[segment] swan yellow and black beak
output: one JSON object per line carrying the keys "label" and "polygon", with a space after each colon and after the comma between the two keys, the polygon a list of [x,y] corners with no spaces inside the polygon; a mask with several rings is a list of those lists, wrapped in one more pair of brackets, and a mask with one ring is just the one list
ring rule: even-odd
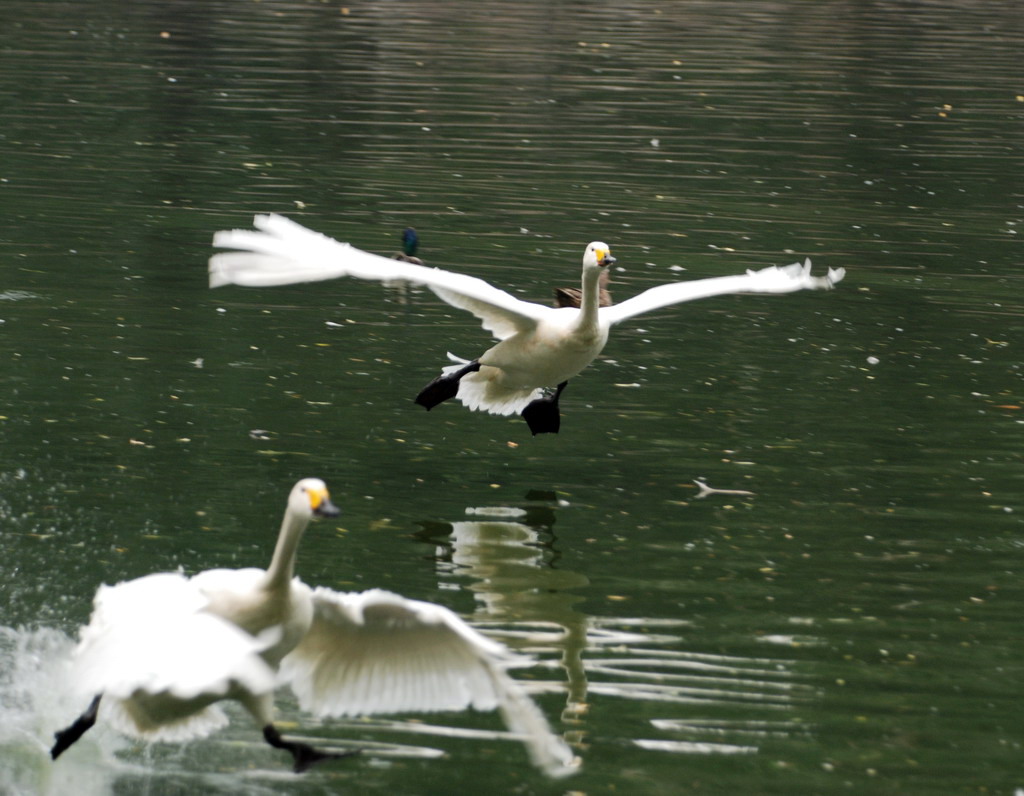
{"label": "swan yellow and black beak", "polygon": [[314,515],[320,517],[337,517],[340,513],[340,509],[332,502],[326,489],[312,489],[307,492],[309,497],[311,509]]}
{"label": "swan yellow and black beak", "polygon": [[604,249],[597,249],[595,253],[599,267],[606,267],[615,263],[616,259],[611,255],[610,250]]}

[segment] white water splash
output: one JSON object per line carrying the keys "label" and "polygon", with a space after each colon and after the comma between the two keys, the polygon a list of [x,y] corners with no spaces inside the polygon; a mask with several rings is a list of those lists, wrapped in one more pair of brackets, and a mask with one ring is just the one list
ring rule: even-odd
{"label": "white water splash", "polygon": [[50,758],[49,751],[55,731],[70,723],[82,709],[72,696],[68,675],[68,663],[75,641],[61,632],[51,628],[24,629],[0,626],[0,735],[0,792],[6,796],[60,796],[71,793],[92,796],[111,793],[117,770],[114,752],[126,743],[112,733],[101,729],[82,740],[82,748],[76,755],[70,752],[56,765]]}

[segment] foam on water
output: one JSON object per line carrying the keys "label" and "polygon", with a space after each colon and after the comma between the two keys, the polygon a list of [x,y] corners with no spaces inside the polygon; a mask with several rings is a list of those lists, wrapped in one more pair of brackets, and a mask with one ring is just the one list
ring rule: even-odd
{"label": "foam on water", "polygon": [[126,742],[106,728],[98,726],[71,749],[55,765],[49,754],[54,732],[70,723],[84,708],[73,696],[67,668],[76,641],[53,628],[15,628],[0,626],[0,735],[0,794],[11,796],[76,793],[91,796],[110,792],[119,767],[115,754]]}

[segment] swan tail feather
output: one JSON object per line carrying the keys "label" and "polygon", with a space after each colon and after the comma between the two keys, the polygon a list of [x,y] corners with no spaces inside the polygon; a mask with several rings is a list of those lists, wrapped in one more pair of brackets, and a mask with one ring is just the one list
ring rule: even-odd
{"label": "swan tail feather", "polygon": [[[482,411],[498,415],[509,415],[521,413],[523,409],[533,401],[543,396],[543,391],[539,388],[512,388],[502,385],[497,377],[500,371],[485,366],[478,371],[465,376],[460,380],[457,398],[465,406],[472,411]],[[457,370],[462,366],[455,365],[446,367],[443,371]]]}

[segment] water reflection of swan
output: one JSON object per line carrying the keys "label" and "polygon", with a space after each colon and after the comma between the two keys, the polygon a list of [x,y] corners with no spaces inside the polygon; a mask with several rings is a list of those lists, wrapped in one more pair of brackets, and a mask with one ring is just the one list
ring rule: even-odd
{"label": "water reflection of swan", "polygon": [[[694,633],[694,623],[686,618],[614,617],[588,616],[579,611],[580,591],[589,586],[587,577],[551,566],[557,555],[553,542],[554,511],[528,503],[525,508],[494,507],[466,510],[475,517],[495,514],[494,518],[429,525],[421,537],[438,545],[437,566],[445,581],[473,592],[478,604],[473,623],[515,639],[531,651],[560,653],[558,662],[543,659],[540,665],[558,666],[566,672],[568,696],[563,721],[583,728],[590,701],[604,697],[648,704],[640,712],[661,716],[643,721],[659,735],[649,738],[642,729],[629,739],[638,747],[657,752],[696,754],[753,754],[766,737],[808,733],[808,726],[788,717],[817,692],[795,676],[792,661],[774,657],[749,657],[686,649],[680,632]],[[582,731],[566,735],[581,745]],[[543,684],[545,690],[562,689],[557,684]]]}
{"label": "water reflection of swan", "polygon": [[612,325],[663,307],[702,298],[735,293],[787,293],[807,289],[828,289],[844,277],[844,269],[830,269],[824,277],[810,276],[810,261],[738,275],[658,285],[614,306],[598,307],[600,274],[615,260],[606,244],[595,240],[586,247],[583,257],[581,308],[552,307],[526,302],[475,277],[387,259],[338,242],[278,215],[257,215],[253,221],[258,231],[234,230],[215,233],[214,246],[237,250],[214,255],[209,262],[210,287],[231,284],[265,286],[324,280],[344,276],[387,282],[397,280],[427,286],[444,301],[475,314],[499,342],[473,361],[459,360],[421,390],[415,401],[428,409],[456,396],[467,408],[502,415],[521,413],[534,434],[558,432],[560,424],[558,398],[570,379],[584,370],[604,350]]}
{"label": "water reflection of swan", "polygon": [[[439,559],[442,573],[460,582],[468,579],[467,589],[473,592],[479,606],[473,618],[476,625],[493,624],[492,633],[517,638],[532,650],[558,650],[567,679],[567,707],[563,718],[572,719],[586,708],[587,679],[582,657],[587,644],[588,620],[575,607],[583,598],[573,591],[589,585],[586,576],[550,566],[554,553],[549,535],[549,510],[538,505],[518,511],[525,521],[498,519],[451,522],[426,533],[424,537],[441,545]],[[471,509],[474,515],[495,514],[502,518],[510,513],[506,507]]]}
{"label": "water reflection of swan", "polygon": [[112,587],[100,587],[91,621],[77,651],[76,679],[81,690],[94,698],[88,708],[72,725],[57,733],[51,755],[56,759],[95,723],[101,702],[120,730],[149,739],[180,740],[204,736],[228,722],[215,703],[227,699],[239,701],[255,719],[267,743],[292,754],[297,772],[320,760],[344,756],[283,738],[273,722],[273,696],[279,666],[281,681],[290,683],[304,709],[326,716],[425,711],[499,708],[509,727],[523,738],[534,763],[553,776],[572,772],[574,754],[549,728],[544,716],[504,669],[516,660],[502,645],[481,635],[446,608],[378,590],[343,595],[325,588],[311,589],[293,575],[299,540],[313,516],[337,516],[322,480],[304,478],[292,490],[269,569],[208,570],[188,579],[180,573],[158,573]]}

